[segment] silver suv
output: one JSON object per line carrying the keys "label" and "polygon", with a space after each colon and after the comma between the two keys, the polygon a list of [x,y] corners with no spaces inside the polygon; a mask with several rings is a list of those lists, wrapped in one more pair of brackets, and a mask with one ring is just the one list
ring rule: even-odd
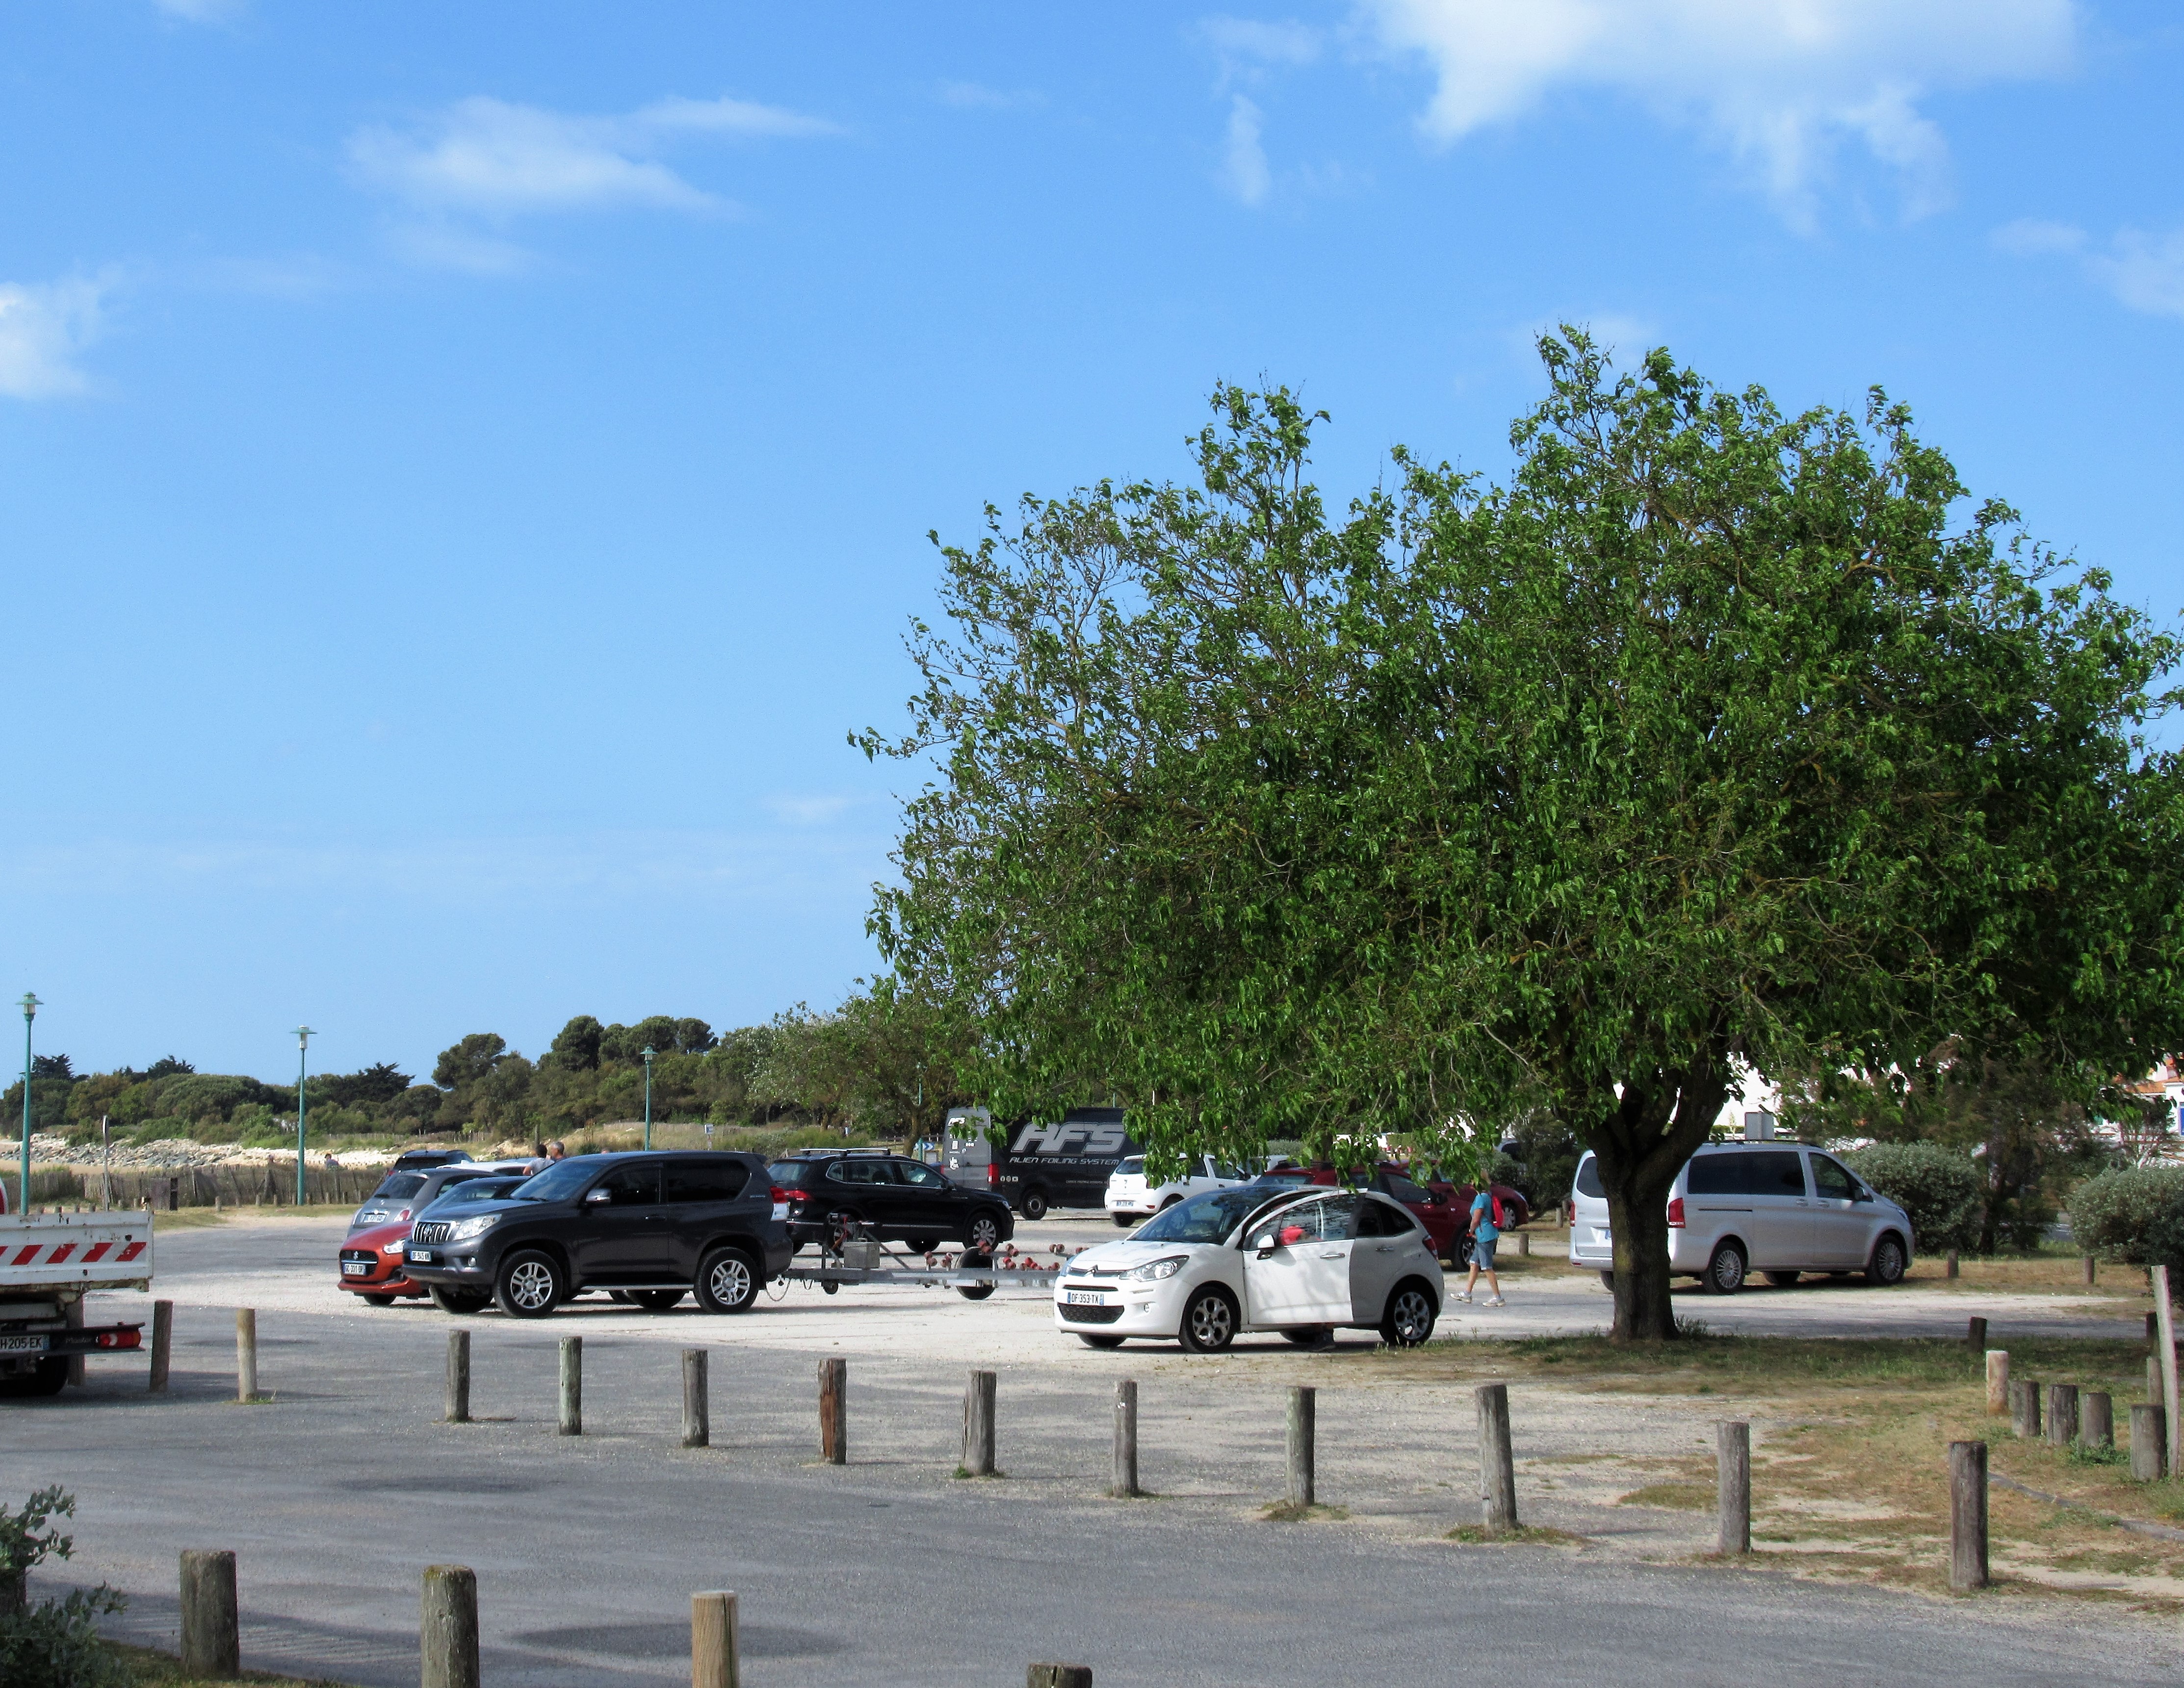
{"label": "silver suv", "polygon": [[[1842,1276],[1862,1271],[1870,1283],[1888,1286],[1904,1277],[1916,1239],[1903,1209],[1875,1193],[1841,1163],[1819,1150],[1782,1141],[1713,1144],[1701,1148],[1678,1173],[1667,1203],[1671,1273],[1696,1278],[1713,1294],[1735,1294],[1755,1270],[1777,1285],[1789,1285],[1807,1272]],[[1580,1162],[1573,1186],[1569,1258],[1574,1265],[1595,1267],[1612,1284],[1613,1252],[1608,1208],[1594,1156],[1588,1151]]]}

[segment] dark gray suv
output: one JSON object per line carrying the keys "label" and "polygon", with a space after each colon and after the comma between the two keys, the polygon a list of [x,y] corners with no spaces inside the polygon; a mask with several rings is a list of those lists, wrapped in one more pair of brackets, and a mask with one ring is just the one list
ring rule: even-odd
{"label": "dark gray suv", "polygon": [[607,1290],[641,1306],[664,1311],[692,1292],[706,1312],[741,1312],[751,1306],[760,1284],[786,1270],[792,1251],[765,1162],[741,1152],[631,1152],[575,1156],[554,1164],[503,1200],[442,1203],[413,1225],[403,1268],[445,1312],[476,1312],[492,1302],[510,1318],[541,1318],[586,1290]]}

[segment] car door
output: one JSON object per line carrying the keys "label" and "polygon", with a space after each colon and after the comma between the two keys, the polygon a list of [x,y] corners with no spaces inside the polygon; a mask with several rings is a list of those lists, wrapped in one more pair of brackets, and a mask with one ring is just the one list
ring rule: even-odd
{"label": "car door", "polygon": [[1360,1196],[1346,1193],[1316,1199],[1284,1209],[1256,1225],[1243,1251],[1247,1323],[1261,1328],[1347,1323],[1351,1317],[1351,1267]]}
{"label": "car door", "polygon": [[895,1199],[900,1224],[905,1234],[918,1240],[948,1238],[961,1234],[967,1198],[932,1167],[916,1162],[900,1161],[890,1163],[897,1184]]}
{"label": "car door", "polygon": [[1427,1262],[1428,1236],[1411,1215],[1391,1203],[1365,1198],[1361,1201],[1351,1256],[1351,1320],[1360,1324],[1376,1325],[1380,1322],[1394,1285],[1404,1277],[1421,1270]]}
{"label": "car door", "polygon": [[580,1218],[572,1228],[571,1255],[577,1278],[585,1284],[663,1282],[675,1276],[669,1230],[661,1195],[660,1163],[655,1160],[624,1163],[613,1167],[588,1190],[579,1206]]}
{"label": "car door", "polygon": [[1741,1228],[1750,1267],[1756,1270],[1801,1268],[1810,1266],[1815,1241],[1802,1155],[1796,1149],[1739,1150],[1726,1157],[1740,1163],[1744,1187],[1752,1208],[1749,1225]]}
{"label": "car door", "polygon": [[738,1209],[751,1179],[750,1167],[738,1159],[709,1157],[666,1161],[663,1168],[664,1197],[672,1276],[694,1281],[701,1256],[709,1243],[729,1228],[757,1230],[755,1212],[745,1215]]}
{"label": "car door", "polygon": [[1869,1209],[1857,1203],[1858,1184],[1847,1170],[1826,1154],[1811,1150],[1807,1154],[1813,1188],[1809,1210],[1813,1239],[1811,1265],[1832,1269],[1864,1267],[1867,1261]]}
{"label": "car door", "polygon": [[874,1157],[850,1159],[830,1164],[827,1174],[829,1206],[850,1210],[872,1228],[875,1235],[892,1234],[896,1207],[896,1189],[885,1161]]}

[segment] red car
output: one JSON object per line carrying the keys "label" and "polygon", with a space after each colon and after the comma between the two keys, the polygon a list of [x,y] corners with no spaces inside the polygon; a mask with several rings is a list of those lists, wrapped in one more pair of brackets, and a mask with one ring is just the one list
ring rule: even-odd
{"label": "red car", "polygon": [[[369,1305],[385,1307],[402,1297],[423,1298],[429,1290],[404,1276],[401,1265],[415,1213],[443,1195],[459,1191],[459,1199],[482,1199],[504,1195],[528,1178],[528,1169],[496,1174],[493,1170],[454,1166],[422,1176],[412,1172],[394,1173],[359,1213],[339,1251],[339,1288],[363,1296]],[[416,1208],[399,1204],[418,1202]]]}
{"label": "red car", "polygon": [[398,1297],[424,1297],[427,1291],[405,1277],[402,1268],[404,1245],[412,1226],[406,1219],[358,1230],[345,1240],[339,1254],[340,1289],[363,1295],[369,1304],[377,1306],[389,1306]]}
{"label": "red car", "polygon": [[[1429,1168],[1422,1179],[1414,1178],[1411,1168],[1396,1162],[1380,1162],[1363,1185],[1390,1197],[1407,1208],[1428,1231],[1438,1256],[1453,1265],[1465,1259],[1471,1205],[1478,1192],[1475,1185],[1450,1184]],[[1505,1229],[1525,1224],[1531,1216],[1521,1194],[1506,1184],[1491,1186],[1502,1204]],[[1334,1167],[1323,1162],[1306,1174],[1313,1184],[1333,1185],[1343,1181]]]}

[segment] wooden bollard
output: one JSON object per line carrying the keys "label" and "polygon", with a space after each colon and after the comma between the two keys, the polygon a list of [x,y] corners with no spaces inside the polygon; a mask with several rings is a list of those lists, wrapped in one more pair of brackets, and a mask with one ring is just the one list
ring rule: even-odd
{"label": "wooden bollard", "polygon": [[443,1421],[451,1423],[470,1423],[471,1351],[471,1333],[465,1329],[448,1332],[446,1361]]}
{"label": "wooden bollard", "polygon": [[1746,1421],[1723,1421],[1717,1423],[1718,1498],[1718,1552],[1723,1556],[1742,1556],[1751,1552],[1751,1479],[1749,1426]]}
{"label": "wooden bollard", "polygon": [[1999,1416],[2009,1410],[2009,1356],[2007,1351],[1989,1350],[1986,1356],[1986,1407],[1989,1414]]}
{"label": "wooden bollard", "polygon": [[2148,1482],[2159,1480],[2165,1474],[2165,1429],[2163,1407],[2158,1403],[2134,1404],[2131,1408],[2131,1469],[2134,1480]]}
{"label": "wooden bollard", "polygon": [[173,1323],[173,1302],[170,1301],[155,1301],[153,1306],[153,1328],[148,1388],[151,1392],[164,1393],[168,1390],[171,1354]]}
{"label": "wooden bollard", "polygon": [[1285,1433],[1288,1499],[1292,1506],[1308,1507],[1316,1504],[1315,1441],[1316,1438],[1316,1390],[1309,1386],[1292,1386],[1289,1392],[1285,1418]]}
{"label": "wooden bollard", "polygon": [[1089,1666],[1064,1663],[1033,1663],[1028,1668],[1027,1688],[1093,1688],[1093,1673]]}
{"label": "wooden bollard", "polygon": [[1498,1535],[1517,1529],[1518,1520],[1507,1390],[1502,1382],[1479,1385],[1475,1391],[1480,1465],[1481,1525],[1489,1534]]}
{"label": "wooden bollard", "polygon": [[1968,1321],[1967,1346],[1975,1353],[1986,1351],[1987,1338],[1988,1321],[1983,1317],[1973,1316]]}
{"label": "wooden bollard", "polygon": [[2156,1326],[2155,1355],[2161,1365],[2161,1390],[2155,1398],[2164,1406],[2165,1468],[2172,1474],[2184,1468],[2184,1446],[2180,1446],[2180,1435],[2184,1434],[2184,1401],[2181,1401],[2170,1267],[2164,1262],[2149,1268],[2155,1306]]}
{"label": "wooden bollard", "polygon": [[258,1382],[255,1317],[254,1309],[242,1308],[236,1311],[237,1348],[237,1401],[243,1403],[254,1401],[258,1396]]}
{"label": "wooden bollard", "polygon": [[2163,1386],[2160,1362],[2158,1357],[2150,1355],[2146,1361],[2146,1394],[2149,1401],[2160,1405],[2163,1398]]}
{"label": "wooden bollard", "polygon": [[582,1434],[582,1337],[568,1336],[560,1339],[557,1435],[577,1437]]}
{"label": "wooden bollard", "polygon": [[692,1595],[692,1688],[741,1688],[738,1596],[734,1592],[716,1591]]}
{"label": "wooden bollard", "polygon": [[996,1374],[992,1371],[972,1370],[968,1376],[964,1400],[961,1464],[972,1477],[989,1477],[994,1474],[995,1408]]}
{"label": "wooden bollard", "polygon": [[1116,1391],[1113,1460],[1113,1485],[1110,1493],[1119,1499],[1139,1496],[1138,1446],[1138,1385],[1134,1379],[1118,1380]]}
{"label": "wooden bollard", "polygon": [[1959,1251],[1952,1249],[1947,1251],[1945,1277],[1949,1279],[1958,1279],[1960,1272]]}
{"label": "wooden bollard", "polygon": [[1989,1586],[1987,1444],[1960,1441],[1949,1444],[1951,1490],[1951,1557],[1949,1579],[1952,1591],[1967,1592]]}
{"label": "wooden bollard", "polygon": [[2089,1288],[2097,1284],[2097,1257],[2089,1255],[2082,1257],[2081,1264],[2083,1284]]}
{"label": "wooden bollard", "polygon": [[2066,1447],[2077,1438],[2079,1408],[2077,1385],[2066,1383],[2051,1383],[2047,1385],[2044,1416],[2045,1436],[2050,1443],[2059,1447]]}
{"label": "wooden bollard", "polygon": [[821,1361],[818,1367],[820,1449],[822,1462],[843,1465],[846,1461],[846,1359],[831,1358]]}
{"label": "wooden bollard", "polygon": [[2113,1401],[2109,1392],[2087,1390],[2080,1396],[2080,1440],[2089,1448],[2109,1448],[2113,1446]]}
{"label": "wooden bollard", "polygon": [[698,1347],[682,1350],[682,1422],[681,1446],[687,1449],[710,1446],[710,1413],[707,1351]]}
{"label": "wooden bollard", "polygon": [[180,1556],[180,1650],[182,1671],[191,1679],[232,1680],[239,1674],[239,1632],[235,1553],[223,1550],[184,1550]]}
{"label": "wooden bollard", "polygon": [[480,1688],[479,1639],[476,1574],[471,1568],[454,1565],[427,1566],[423,1574],[421,1622],[421,1688]]}
{"label": "wooden bollard", "polygon": [[2037,1384],[2030,1380],[2015,1380],[2009,1384],[2013,1433],[2021,1439],[2036,1439],[2040,1434],[2040,1401]]}
{"label": "wooden bollard", "polygon": [[1520,1230],[1518,1234],[1518,1254],[1522,1257],[1529,1257],[1530,1253],[1529,1244],[1530,1239],[1529,1232]]}

